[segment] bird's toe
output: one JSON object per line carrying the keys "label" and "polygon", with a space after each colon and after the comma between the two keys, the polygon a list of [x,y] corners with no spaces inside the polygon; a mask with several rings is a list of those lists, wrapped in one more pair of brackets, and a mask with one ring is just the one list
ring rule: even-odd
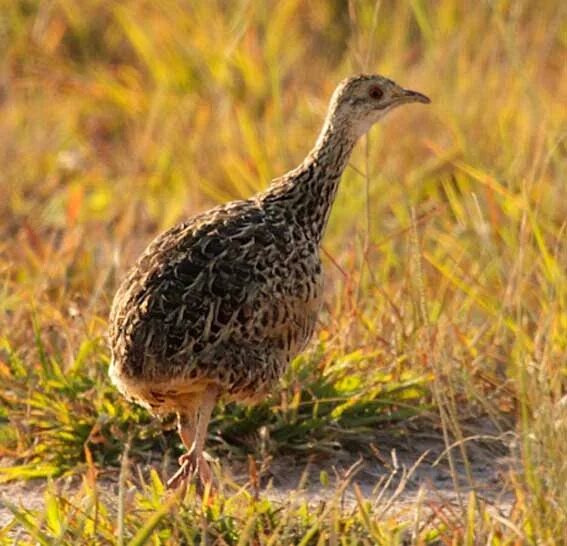
{"label": "bird's toe", "polygon": [[204,453],[204,452],[198,456],[193,452],[187,452],[180,456],[178,460],[180,466],[176,473],[167,481],[167,489],[176,489],[183,485],[187,485],[196,475],[199,478],[197,486],[198,493],[202,494],[207,485],[212,485],[212,472],[210,466],[207,461],[211,457]]}
{"label": "bird's toe", "polygon": [[167,481],[167,489],[176,489],[179,487],[188,483],[194,475],[197,469],[197,464],[198,460],[194,453],[188,452],[179,457],[178,461],[180,466],[176,473]]}

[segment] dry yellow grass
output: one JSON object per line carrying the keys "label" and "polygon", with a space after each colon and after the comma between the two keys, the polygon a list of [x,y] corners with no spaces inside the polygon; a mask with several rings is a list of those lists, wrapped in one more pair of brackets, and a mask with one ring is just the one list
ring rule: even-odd
{"label": "dry yellow grass", "polygon": [[[308,544],[375,543],[559,544],[567,542],[567,402],[567,251],[565,240],[567,213],[567,8],[561,0],[471,1],[454,0],[221,2],[213,1],[0,0],[0,315],[0,455],[4,460],[0,481],[67,474],[84,476],[84,485],[71,499],[58,498],[56,482],[46,492],[47,513],[17,511],[13,522],[0,529],[0,539],[9,545],[18,526],[26,527],[30,543],[56,544],[97,543],[193,543],[205,532],[220,544]],[[96,474],[115,464],[127,437],[137,437],[132,456],[144,456],[163,437],[157,425],[116,397],[105,377],[109,354],[103,339],[108,309],[119,276],[154,234],[184,217],[224,200],[247,196],[301,161],[315,138],[330,93],[340,78],[359,71],[380,72],[433,98],[431,108],[398,111],[358,146],[341,188],[324,243],[329,286],[318,339],[282,385],[283,396],[255,413],[233,408],[217,416],[217,429],[226,434],[256,434],[261,424],[268,424],[274,454],[340,444],[354,430],[367,444],[385,411],[396,422],[416,413],[428,416],[454,457],[465,457],[470,420],[488,415],[496,431],[508,432],[514,464],[503,478],[514,499],[513,509],[495,515],[471,493],[452,511],[438,509],[431,518],[405,524],[395,518],[385,519],[362,499],[347,513],[331,500],[325,509],[276,504],[231,494],[208,507],[179,510],[163,501],[158,477],[129,500],[118,525],[110,504],[97,496]],[[242,449],[217,443],[220,455]],[[133,419],[146,424],[127,429]],[[340,484],[328,499],[340,496]]]}

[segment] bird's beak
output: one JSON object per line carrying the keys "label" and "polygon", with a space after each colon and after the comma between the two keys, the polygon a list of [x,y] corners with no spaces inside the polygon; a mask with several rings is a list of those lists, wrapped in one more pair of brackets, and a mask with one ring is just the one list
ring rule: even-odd
{"label": "bird's beak", "polygon": [[400,88],[398,92],[394,94],[396,102],[402,103],[406,103],[417,102],[427,104],[431,102],[429,98],[423,94],[418,92],[406,89]]}

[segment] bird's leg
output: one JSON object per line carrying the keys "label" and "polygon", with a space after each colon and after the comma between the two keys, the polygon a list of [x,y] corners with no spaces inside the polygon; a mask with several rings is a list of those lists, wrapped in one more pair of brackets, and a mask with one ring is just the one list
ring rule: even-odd
{"label": "bird's leg", "polygon": [[195,468],[191,468],[190,463],[189,456],[192,450],[194,442],[196,429],[197,413],[196,408],[189,411],[181,412],[177,414],[178,422],[178,432],[186,451],[178,460],[180,467],[176,473],[168,480],[167,484],[168,488],[176,488],[189,477],[194,472]]}
{"label": "bird's leg", "polygon": [[192,453],[193,459],[195,461],[200,482],[200,486],[197,490],[203,491],[204,487],[212,482],[212,475],[210,467],[206,459],[203,455],[203,450],[207,434],[208,427],[212,414],[213,410],[218,398],[218,388],[211,386],[204,394],[202,400],[202,404],[199,410],[199,416]]}
{"label": "bird's leg", "polygon": [[179,462],[181,466],[177,472],[167,483],[168,488],[175,488],[192,477],[196,471],[199,476],[201,486],[210,483],[212,479],[212,474],[209,466],[203,454],[203,450],[207,432],[208,425],[218,396],[218,388],[212,387],[203,394],[200,402],[199,415],[196,429],[191,425],[184,427],[180,419],[180,434],[183,442],[188,451],[180,457]]}
{"label": "bird's leg", "polygon": [[178,432],[186,451],[179,459],[179,464],[182,465],[188,453],[192,450],[195,438],[197,419],[197,410],[193,410],[188,413],[178,414]]}

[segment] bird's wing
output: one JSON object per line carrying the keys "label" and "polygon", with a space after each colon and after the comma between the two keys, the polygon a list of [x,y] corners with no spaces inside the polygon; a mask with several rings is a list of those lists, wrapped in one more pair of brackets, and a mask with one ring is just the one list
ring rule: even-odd
{"label": "bird's wing", "polygon": [[264,211],[253,201],[240,201],[214,209],[166,232],[151,243],[120,289],[113,307],[111,322],[122,331],[111,334],[111,338],[123,341],[117,344],[126,349],[139,363],[148,358],[159,361],[177,359],[198,358],[230,340],[257,344],[268,338],[281,337],[281,329],[303,313],[301,301],[309,295],[296,287],[289,275],[293,272],[289,265],[298,259],[288,226],[267,220]]}

